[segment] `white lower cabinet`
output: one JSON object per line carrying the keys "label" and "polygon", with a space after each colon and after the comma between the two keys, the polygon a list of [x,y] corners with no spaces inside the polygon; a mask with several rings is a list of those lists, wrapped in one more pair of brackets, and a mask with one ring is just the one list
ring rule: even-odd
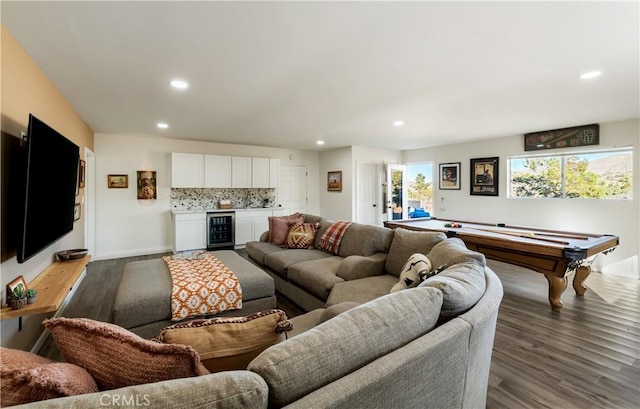
{"label": "white lower cabinet", "polygon": [[245,246],[248,241],[259,241],[261,235],[269,229],[268,217],[275,215],[278,216],[288,214],[285,209],[250,209],[248,210],[244,210],[236,211],[235,222],[235,246],[240,247]]}
{"label": "white lower cabinet", "polygon": [[206,249],[206,212],[201,213],[196,213],[174,214],[174,239],[173,248],[174,252],[179,252],[189,250]]}

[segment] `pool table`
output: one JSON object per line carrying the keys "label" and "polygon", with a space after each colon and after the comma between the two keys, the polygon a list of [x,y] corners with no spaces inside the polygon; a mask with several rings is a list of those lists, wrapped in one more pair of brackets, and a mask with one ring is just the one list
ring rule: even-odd
{"label": "pool table", "polygon": [[449,237],[457,237],[463,240],[469,249],[483,253],[488,258],[528,268],[543,274],[549,283],[548,297],[553,311],[559,312],[563,305],[560,298],[567,286],[567,275],[574,270],[573,286],[577,295],[582,296],[587,291],[583,284],[590,273],[590,265],[597,254],[602,253],[606,254],[614,250],[619,242],[619,236],[604,234],[587,234],[501,224],[493,224],[432,218],[426,219],[396,220],[385,222],[385,226],[391,228],[403,228],[411,230],[444,232]]}

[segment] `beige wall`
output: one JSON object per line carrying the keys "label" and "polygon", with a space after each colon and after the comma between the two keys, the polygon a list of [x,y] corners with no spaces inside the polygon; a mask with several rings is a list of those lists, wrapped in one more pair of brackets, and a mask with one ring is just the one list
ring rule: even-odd
{"label": "beige wall", "polygon": [[[0,91],[1,123],[2,132],[19,137],[21,131],[26,133],[30,112],[78,145],[82,156],[86,147],[93,150],[94,133],[84,122],[70,104],[6,29],[2,25],[1,32]],[[84,246],[84,219],[75,223],[73,231],[33,258],[22,264],[17,264],[15,254],[2,254],[2,261],[0,265],[1,288],[16,277],[22,274],[28,283],[52,262],[54,253],[63,249],[76,248]],[[27,350],[31,349],[43,330],[41,322],[45,316],[37,315],[23,319],[23,331],[18,331],[18,319],[1,321],[1,346]],[[82,200],[84,193],[82,188],[78,201]],[[4,304],[4,290],[1,297]]]}

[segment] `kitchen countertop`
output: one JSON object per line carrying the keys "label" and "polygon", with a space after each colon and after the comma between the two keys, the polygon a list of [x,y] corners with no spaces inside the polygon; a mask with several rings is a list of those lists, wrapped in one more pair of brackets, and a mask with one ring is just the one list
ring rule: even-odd
{"label": "kitchen countertop", "polygon": [[172,214],[180,214],[199,213],[222,212],[227,212],[231,211],[238,212],[246,211],[263,210],[267,210],[282,209],[279,207],[252,207],[248,208],[242,208],[220,209],[171,209]]}

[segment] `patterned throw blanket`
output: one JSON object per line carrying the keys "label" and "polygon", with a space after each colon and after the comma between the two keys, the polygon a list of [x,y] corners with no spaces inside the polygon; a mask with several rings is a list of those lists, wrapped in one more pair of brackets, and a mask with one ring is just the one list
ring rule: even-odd
{"label": "patterned throw blanket", "polygon": [[326,251],[330,252],[334,254],[338,254],[339,250],[340,244],[346,231],[354,223],[345,221],[339,221],[332,224],[325,232],[321,237],[319,241],[319,248]]}
{"label": "patterned throw blanket", "polygon": [[162,258],[167,264],[171,274],[173,285],[171,301],[172,321],[178,321],[186,318],[242,308],[242,290],[236,276],[219,259],[208,253],[195,258],[173,258],[169,255]]}

